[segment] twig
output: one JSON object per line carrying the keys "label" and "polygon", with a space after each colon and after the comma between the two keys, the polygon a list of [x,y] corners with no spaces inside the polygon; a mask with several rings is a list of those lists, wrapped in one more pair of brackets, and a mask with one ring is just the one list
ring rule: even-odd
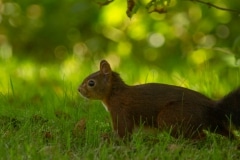
{"label": "twig", "polygon": [[115,0],[107,0],[104,2],[95,2],[101,7],[107,5],[114,1]]}
{"label": "twig", "polygon": [[191,1],[200,3],[210,6],[208,7],[212,7],[220,10],[227,11],[231,12],[240,13],[240,11],[238,10],[230,9],[221,7],[216,5],[209,2],[207,2],[200,0],[188,0]]}
{"label": "twig", "polygon": [[127,0],[127,11],[126,12],[128,17],[131,18],[134,13],[133,12],[134,6],[135,8],[135,4],[134,0]]}

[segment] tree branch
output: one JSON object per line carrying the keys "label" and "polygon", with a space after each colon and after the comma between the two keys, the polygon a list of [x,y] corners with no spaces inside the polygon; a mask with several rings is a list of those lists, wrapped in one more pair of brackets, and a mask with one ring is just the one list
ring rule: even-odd
{"label": "tree branch", "polygon": [[101,7],[107,5],[114,1],[115,0],[107,0],[104,2],[95,2]]}
{"label": "tree branch", "polygon": [[201,3],[210,6],[208,7],[212,7],[220,10],[227,11],[229,12],[240,13],[240,11],[238,10],[230,9],[221,7],[216,5],[209,2],[207,2],[200,0],[189,0],[189,1]]}

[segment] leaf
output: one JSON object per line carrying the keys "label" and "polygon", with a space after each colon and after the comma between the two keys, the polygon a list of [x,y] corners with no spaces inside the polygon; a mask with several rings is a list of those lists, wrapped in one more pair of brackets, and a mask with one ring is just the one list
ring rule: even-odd
{"label": "leaf", "polygon": [[139,7],[138,7],[134,1],[135,0],[127,0],[127,11],[126,12],[128,17],[131,18],[137,11]]}
{"label": "leaf", "polygon": [[171,0],[150,0],[152,1],[148,3],[146,7],[149,13],[155,12],[160,13],[160,14],[165,13],[167,12],[167,8],[169,5]]}

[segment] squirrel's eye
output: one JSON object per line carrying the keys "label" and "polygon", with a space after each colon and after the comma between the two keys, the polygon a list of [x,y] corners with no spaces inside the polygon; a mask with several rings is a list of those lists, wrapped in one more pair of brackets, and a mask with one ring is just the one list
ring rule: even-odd
{"label": "squirrel's eye", "polygon": [[90,87],[94,87],[95,85],[95,81],[93,80],[89,80],[88,83],[89,88]]}

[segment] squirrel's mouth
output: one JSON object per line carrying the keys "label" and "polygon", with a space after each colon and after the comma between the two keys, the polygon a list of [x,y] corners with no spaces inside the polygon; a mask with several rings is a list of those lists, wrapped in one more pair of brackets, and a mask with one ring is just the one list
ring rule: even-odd
{"label": "squirrel's mouth", "polygon": [[78,89],[79,94],[83,97],[88,99],[89,97],[89,96],[86,91],[85,89],[80,86]]}

